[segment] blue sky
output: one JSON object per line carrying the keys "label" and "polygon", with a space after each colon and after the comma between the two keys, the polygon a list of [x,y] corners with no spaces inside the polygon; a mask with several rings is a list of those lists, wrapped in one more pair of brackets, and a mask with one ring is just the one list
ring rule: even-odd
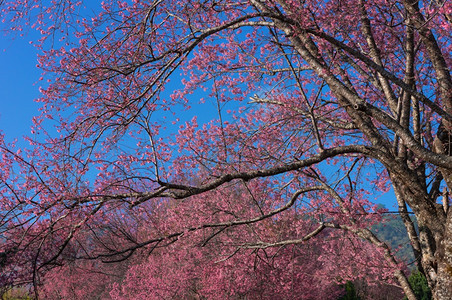
{"label": "blue sky", "polygon": [[20,37],[4,36],[6,35],[0,34],[0,96],[0,129],[5,135],[7,141],[11,141],[16,138],[21,139],[22,136],[30,134],[31,118],[38,113],[38,104],[33,101],[39,97],[39,87],[42,82],[38,82],[41,71],[36,67],[37,61],[36,51],[34,47],[29,44],[30,36]]}

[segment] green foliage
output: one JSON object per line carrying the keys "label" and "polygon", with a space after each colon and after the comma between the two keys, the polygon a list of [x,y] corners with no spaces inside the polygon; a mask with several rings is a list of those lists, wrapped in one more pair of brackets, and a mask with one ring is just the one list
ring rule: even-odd
{"label": "green foliage", "polygon": [[15,287],[13,288],[7,288],[7,290],[2,293],[0,293],[0,299],[3,300],[32,300],[33,298],[30,294],[28,290],[24,288]]}
{"label": "green foliage", "polygon": [[[409,278],[409,282],[418,300],[428,300],[432,299],[432,294],[430,289],[428,286],[427,281],[425,277],[420,271],[417,270],[412,272]],[[404,300],[408,299],[405,296]]]}
{"label": "green foliage", "polygon": [[348,282],[344,285],[345,291],[345,295],[339,298],[338,300],[360,300],[360,299],[357,295],[356,290],[354,284],[350,281],[346,281]]}

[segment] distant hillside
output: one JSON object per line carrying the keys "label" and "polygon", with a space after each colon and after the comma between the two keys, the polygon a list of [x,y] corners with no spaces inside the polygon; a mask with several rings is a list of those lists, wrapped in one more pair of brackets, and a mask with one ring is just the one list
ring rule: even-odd
{"label": "distant hillside", "polygon": [[[411,272],[416,270],[416,266],[414,263],[414,256],[405,227],[402,220],[398,214],[388,214],[384,217],[384,221],[377,225],[373,226],[372,230],[379,238],[387,243],[395,253],[398,258],[406,262],[411,270]],[[365,280],[357,280],[347,283],[344,287],[344,295],[337,300],[370,300],[404,299],[402,290],[392,285],[382,284],[375,286],[369,286]],[[414,282],[414,281],[423,279],[416,273],[414,273],[415,277],[409,279],[411,284],[416,284],[419,287],[427,286]],[[413,220],[417,230],[417,223]],[[432,299],[427,297],[421,299]],[[426,294],[430,291],[422,292]]]}
{"label": "distant hillside", "polygon": [[[385,221],[380,224],[374,226],[372,230],[379,238],[388,243],[391,248],[395,253],[398,258],[404,260],[406,263],[411,264],[410,267],[415,267],[414,263],[414,256],[406,230],[401,218],[398,214],[389,214],[385,216]],[[413,221],[417,230],[417,224],[413,218]],[[395,249],[399,249],[398,251]]]}

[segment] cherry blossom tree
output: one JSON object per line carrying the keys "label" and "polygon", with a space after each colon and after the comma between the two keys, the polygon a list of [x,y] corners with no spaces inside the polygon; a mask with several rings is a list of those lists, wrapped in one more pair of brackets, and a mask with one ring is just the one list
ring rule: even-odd
{"label": "cherry blossom tree", "polygon": [[[387,281],[391,282],[393,267],[384,257],[384,253],[375,251],[375,247],[351,234],[347,235],[339,231],[319,233],[319,238],[307,240],[296,245],[289,242],[278,246],[256,244],[263,240],[278,240],[297,237],[297,232],[310,232],[319,225],[311,219],[299,218],[299,214],[285,212],[279,215],[278,221],[268,219],[242,227],[224,228],[219,235],[218,230],[208,231],[197,231],[193,234],[184,233],[176,240],[154,245],[151,249],[138,249],[136,255],[120,262],[93,265],[93,260],[83,259],[72,260],[62,268],[54,268],[44,276],[41,294],[45,299],[96,299],[100,294],[102,298],[125,299],[191,298],[196,299],[256,299],[269,298],[300,299],[336,299],[344,292],[340,285],[348,280],[361,278],[372,285]],[[234,204],[236,214],[248,214],[247,210],[259,210],[247,190],[240,194],[228,189],[209,193],[209,198],[217,198],[216,204],[208,201],[203,197],[195,197],[189,202],[178,204],[176,209],[169,209],[166,204],[158,208],[143,210],[141,214],[112,218],[108,223],[110,233],[121,231],[121,235],[99,237],[102,245],[127,244],[137,236],[155,237],[160,232],[184,228],[181,224],[198,224],[192,219],[193,213],[207,221],[221,223],[230,219],[230,208]],[[78,248],[79,259],[84,253],[84,249]],[[150,219],[155,226],[148,227]]]}
{"label": "cherry blossom tree", "polygon": [[[213,278],[227,278],[228,265],[239,259],[241,275],[250,279],[247,262],[265,251],[279,267],[265,270],[272,280],[300,280],[299,264],[288,253],[302,253],[306,244],[312,243],[325,252],[320,259],[339,257],[351,267],[353,261],[373,260],[382,280],[396,280],[409,299],[415,299],[402,265],[394,257],[394,252],[369,229],[384,213],[374,205],[377,196],[392,188],[416,258],[417,267],[426,277],[435,299],[452,299],[452,216],[449,191],[452,187],[452,96],[451,59],[452,5],[450,1],[375,0],[343,1],[264,1],[103,1],[101,7],[84,7],[82,1],[52,1],[46,6],[38,1],[2,1],[4,21],[17,31],[33,25],[43,36],[34,42],[41,52],[38,65],[44,71],[40,115],[35,118],[29,147],[23,150],[2,141],[0,224],[3,250],[0,259],[4,283],[33,282],[38,296],[40,284],[58,268],[69,268],[72,261],[102,261],[114,264],[150,254],[149,258],[135,261],[126,273],[124,284],[112,283],[111,297],[132,297],[133,283],[164,266],[161,259],[193,284],[185,287],[174,276],[164,282],[194,292],[221,286],[206,283]],[[205,271],[186,266],[179,256],[186,249],[199,262],[226,260]],[[224,292],[251,293],[249,288],[260,285],[257,277],[255,283],[242,287],[232,283]],[[365,273],[368,265],[345,271],[343,278]],[[355,256],[350,245],[332,253],[338,242],[357,246]],[[326,261],[316,278],[328,278]],[[205,245],[205,249],[187,246],[191,243]],[[420,226],[415,230],[410,211]]]}

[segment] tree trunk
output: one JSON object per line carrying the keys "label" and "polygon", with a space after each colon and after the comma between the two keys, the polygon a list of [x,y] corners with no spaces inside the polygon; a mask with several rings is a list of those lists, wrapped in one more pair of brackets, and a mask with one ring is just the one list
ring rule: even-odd
{"label": "tree trunk", "polygon": [[438,269],[437,273],[436,284],[433,290],[433,299],[438,300],[448,300],[452,299],[452,214],[449,208],[447,216],[447,222],[445,227],[445,231],[443,240],[439,242],[438,249],[436,255],[436,259],[438,263]]}

